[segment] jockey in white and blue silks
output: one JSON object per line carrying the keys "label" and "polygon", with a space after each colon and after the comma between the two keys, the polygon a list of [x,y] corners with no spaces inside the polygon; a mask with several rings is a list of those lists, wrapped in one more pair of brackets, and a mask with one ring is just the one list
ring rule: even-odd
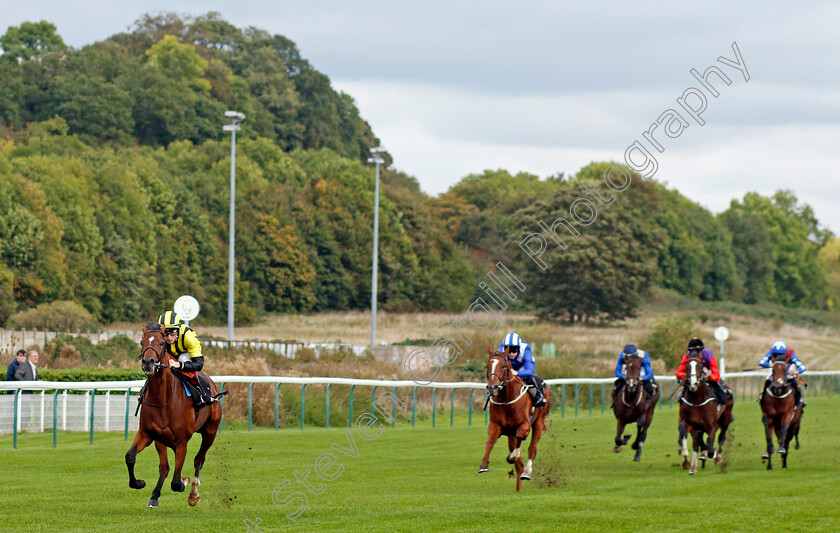
{"label": "jockey in white and blue silks", "polygon": [[[781,341],[776,341],[766,355],[758,362],[759,367],[768,368],[772,367],[774,358],[779,358],[783,357],[787,365],[788,382],[792,385],[797,406],[801,403],[804,407],[804,402],[801,401],[801,394],[796,377],[799,374],[805,373],[807,369],[803,363],[799,360],[795,352],[791,349],[787,347],[785,343]],[[771,380],[772,370],[765,383],[765,391]]]}
{"label": "jockey in white and blue silks", "polygon": [[539,407],[545,404],[542,380],[535,376],[535,361],[530,346],[522,341],[520,337],[517,333],[508,333],[504,338],[503,342],[499,346],[498,351],[503,352],[507,349],[509,353],[508,359],[515,373],[525,383],[533,386],[536,393],[536,397],[534,401],[534,407]]}
{"label": "jockey in white and blue silks", "polygon": [[617,378],[614,389],[615,394],[619,393],[625,382],[625,358],[635,358],[637,357],[642,359],[642,365],[640,373],[640,379],[647,395],[648,400],[652,397],[654,392],[653,387],[654,379],[650,358],[648,353],[644,351],[639,351],[636,346],[632,344],[627,344],[619,355],[615,373]]}

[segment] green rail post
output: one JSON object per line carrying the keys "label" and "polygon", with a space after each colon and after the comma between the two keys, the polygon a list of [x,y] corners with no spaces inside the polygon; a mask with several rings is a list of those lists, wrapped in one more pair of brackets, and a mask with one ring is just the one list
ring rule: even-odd
{"label": "green rail post", "polygon": [[607,385],[606,383],[602,383],[601,392],[601,402],[602,414],[606,413],[605,412],[605,390]]}
{"label": "green rail post", "polygon": [[451,397],[450,418],[450,427],[454,427],[454,404],[455,388],[453,388],[451,393]]}
{"label": "green rail post", "polygon": [[17,447],[17,441],[18,413],[18,409],[20,398],[21,389],[16,389],[15,393],[14,402],[13,430],[13,448],[16,449]]}
{"label": "green rail post", "polygon": [[593,383],[589,383],[589,415],[591,418],[592,414],[593,396]]}
{"label": "green rail post", "polygon": [[251,431],[252,427],[252,420],[253,398],[253,388],[256,383],[249,383],[248,404],[248,431]]}
{"label": "green rail post", "polygon": [[675,387],[675,381],[670,381],[670,385],[669,387],[670,391],[669,400],[669,407],[673,409],[673,399]]}
{"label": "green rail post", "polygon": [[433,398],[433,407],[432,420],[432,424],[433,428],[435,427],[436,423],[436,388],[432,387],[433,393],[432,392]]}
{"label": "green rail post", "polygon": [[[53,421],[53,444],[54,448],[57,447],[57,399],[59,391],[57,388],[54,392],[54,396]],[[127,432],[128,410],[127,408],[126,421],[126,440],[127,438]]]}
{"label": "green rail post", "polygon": [[471,426],[472,416],[473,400],[474,388],[471,388],[470,391],[468,417],[468,425]]}
{"label": "green rail post", "polygon": [[[126,391],[126,408],[124,430],[124,440],[128,441],[129,431],[130,404],[130,398],[131,398],[130,394],[131,388],[129,387]],[[54,407],[57,400],[57,396],[54,402]],[[58,392],[56,390],[56,395]]]}
{"label": "green rail post", "polygon": [[90,444],[93,444],[94,440],[94,411],[95,401],[96,389],[93,389],[91,396],[90,421]]}
{"label": "green rail post", "polygon": [[326,384],[325,399],[325,429],[329,428],[330,408],[329,410],[330,402],[330,391],[331,383]]}
{"label": "green rail post", "polygon": [[279,389],[282,383],[277,383],[275,389],[275,430],[277,431],[279,428]]}
{"label": "green rail post", "polygon": [[[218,431],[220,433],[222,432],[223,424],[224,411],[223,406],[223,402],[224,398],[223,396],[219,398],[219,402],[221,410],[221,414],[219,426]],[[220,394],[225,391],[224,390],[225,382],[221,382],[219,388],[219,392]]]}
{"label": "green rail post", "polygon": [[393,390],[392,409],[392,428],[395,427],[396,413],[397,388],[396,385]]}
{"label": "green rail post", "polygon": [[302,431],[304,428],[305,406],[305,391],[306,383],[303,383],[301,390],[301,400],[300,421],[300,425]]}
{"label": "green rail post", "polygon": [[575,417],[579,416],[578,415],[579,392],[579,385],[577,382],[575,385],[574,401],[575,403]]}
{"label": "green rail post", "polygon": [[375,405],[375,396],[376,390],[379,386],[374,386],[372,391],[371,398],[371,402],[370,413],[375,416],[374,403]]}
{"label": "green rail post", "polygon": [[564,384],[561,384],[561,418],[565,416],[566,393],[566,391],[565,382]]}
{"label": "green rail post", "polygon": [[412,427],[415,427],[416,404],[417,402],[417,392],[418,386],[415,386],[413,390],[412,414]]}
{"label": "green rail post", "polygon": [[352,427],[353,413],[353,406],[354,390],[356,385],[354,384],[355,385],[351,385],[350,391],[349,408],[348,423],[348,427]]}

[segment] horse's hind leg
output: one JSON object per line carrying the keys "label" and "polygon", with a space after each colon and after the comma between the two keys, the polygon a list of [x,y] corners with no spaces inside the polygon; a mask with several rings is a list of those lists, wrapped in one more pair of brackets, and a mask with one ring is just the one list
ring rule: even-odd
{"label": "horse's hind leg", "polygon": [[197,505],[200,499],[198,488],[200,485],[199,475],[205,461],[206,453],[213,443],[216,435],[215,431],[210,432],[209,430],[205,429],[201,431],[202,440],[200,448],[194,459],[195,473],[190,494],[189,493],[188,501],[189,505],[193,506]]}
{"label": "horse's hind leg", "polygon": [[532,471],[533,463],[537,453],[537,446],[545,427],[544,418],[539,418],[533,423],[531,441],[528,450],[528,460],[524,467],[520,478],[524,480],[530,480]]}
{"label": "horse's hind leg", "polygon": [[160,496],[162,485],[169,472],[169,467],[166,446],[161,443],[156,441],[155,446],[158,452],[160,461],[159,466],[159,478],[148,503],[147,502],[147,507],[158,508],[159,504],[158,500]]}
{"label": "horse's hind leg", "polygon": [[125,461],[127,466],[129,477],[129,487],[135,489],[141,489],[145,487],[145,480],[135,478],[134,469],[136,461],[136,455],[150,444],[152,440],[141,428],[137,433],[131,447],[125,455]]}

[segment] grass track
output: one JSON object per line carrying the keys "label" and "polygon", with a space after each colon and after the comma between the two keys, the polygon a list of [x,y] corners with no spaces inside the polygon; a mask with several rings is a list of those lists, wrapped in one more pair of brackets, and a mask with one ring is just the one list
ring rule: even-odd
{"label": "grass track", "polygon": [[[680,466],[676,451],[676,409],[663,408],[656,413],[640,465],[633,462],[629,446],[619,455],[611,451],[615,424],[611,414],[562,418],[555,411],[550,430],[544,437],[535,466],[535,478],[517,495],[504,458],[505,442],[500,441],[492,454],[490,473],[477,475],[485,438],[483,416],[474,418],[476,425],[466,428],[466,417],[456,417],[456,426],[388,428],[372,442],[354,438],[360,455],[355,460],[337,453],[346,470],[319,495],[309,495],[308,510],[294,522],[283,516],[296,506],[281,509],[271,503],[272,488],[287,479],[294,483],[282,495],[302,488],[294,482],[293,470],[312,470],[315,460],[335,442],[346,446],[344,429],[225,431],[219,436],[203,473],[202,500],[197,508],[188,508],[185,494],[171,493],[167,479],[158,510],[144,508],[157,475],[157,455],[152,447],[138,456],[137,473],[148,482],[142,491],[129,490],[123,456],[129,445],[120,434],[97,434],[95,445],[89,445],[86,433],[60,433],[58,449],[53,449],[51,433],[20,435],[17,451],[8,436],[0,438],[0,529],[15,531],[209,531],[247,531],[244,520],[261,518],[260,531],[472,531],[491,530],[560,531],[739,531],[774,530],[815,532],[840,530],[840,489],[836,488],[840,464],[840,423],[835,415],[839,398],[809,398],[802,433],[802,449],[791,451],[788,470],[783,471],[777,457],[774,471],[766,472],[759,459],[765,442],[756,404],[737,402],[726,455],[725,472],[711,464],[691,478]],[[187,460],[190,465],[198,443],[192,442]]]}

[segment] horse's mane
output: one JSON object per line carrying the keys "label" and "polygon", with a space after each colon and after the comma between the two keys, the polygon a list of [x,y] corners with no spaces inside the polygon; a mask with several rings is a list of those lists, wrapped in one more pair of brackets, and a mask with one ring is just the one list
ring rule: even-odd
{"label": "horse's mane", "polygon": [[148,321],[145,326],[146,330],[159,331],[161,330],[161,328],[160,324],[153,320]]}

